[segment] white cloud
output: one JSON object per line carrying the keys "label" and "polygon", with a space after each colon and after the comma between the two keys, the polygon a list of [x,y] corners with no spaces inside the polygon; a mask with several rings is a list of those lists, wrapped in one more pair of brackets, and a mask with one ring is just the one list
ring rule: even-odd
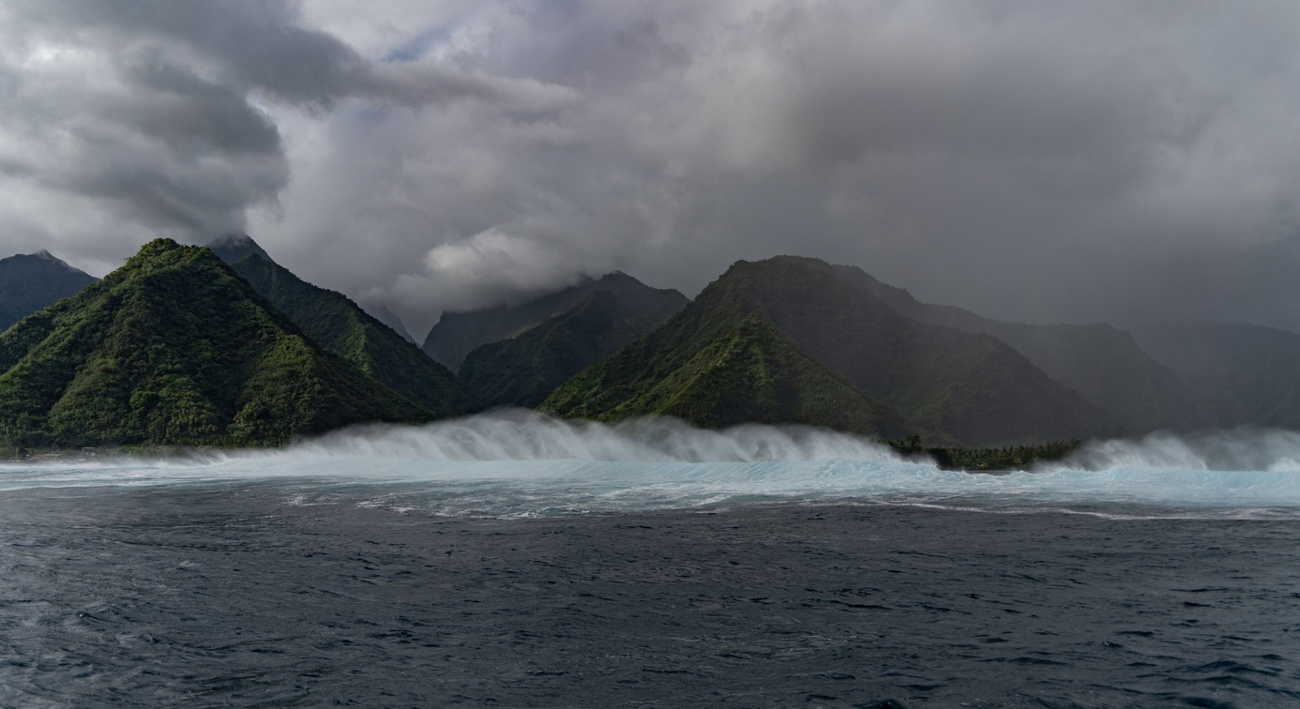
{"label": "white cloud", "polygon": [[[215,229],[247,227],[275,257],[314,283],[391,300],[418,335],[445,308],[461,309],[568,283],[578,275],[619,267],[656,285],[693,292],[735,260],[796,252],[859,265],[922,296],[1016,319],[1080,319],[1203,312],[1299,327],[1293,278],[1300,176],[1300,143],[1290,125],[1300,106],[1300,9],[1279,3],[1071,4],[1009,1],[977,4],[816,2],[698,3],[325,2],[277,3],[8,0],[0,8],[0,177],[9,187],[0,215],[14,251],[50,238],[68,259],[110,263],[158,232],[205,238]],[[1206,278],[1227,284],[1207,295]]]}

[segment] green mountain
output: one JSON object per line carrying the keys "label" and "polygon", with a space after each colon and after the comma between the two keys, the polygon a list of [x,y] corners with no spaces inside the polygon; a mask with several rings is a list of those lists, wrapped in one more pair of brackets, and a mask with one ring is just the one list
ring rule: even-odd
{"label": "green mountain", "polygon": [[[574,307],[512,338],[480,346],[468,354],[459,369],[460,377],[486,406],[536,407],[556,388],[580,370],[605,358],[618,349],[646,335],[677,311],[666,307],[653,308],[646,315],[623,303],[615,291],[601,289],[592,291]],[[666,295],[665,302],[685,305],[687,301]],[[677,291],[662,291],[674,295]]]}
{"label": "green mountain", "polygon": [[42,250],[34,254],[12,256],[0,260],[0,331],[4,330],[23,318],[64,298],[74,295],[97,280],[88,274],[73,267],[53,256],[48,251]]}
{"label": "green mountain", "polygon": [[985,318],[958,307],[920,303],[906,290],[885,284],[854,266],[834,266],[842,281],[867,289],[900,314],[922,322],[955,328],[970,333],[990,335],[1008,344],[1053,379],[1069,387],[1106,412],[1130,432],[1143,433],[1162,428],[1187,429],[1204,426],[1210,417],[1210,406],[1184,377],[1152,358],[1129,333],[1106,324],[1080,325],[1063,324],[1039,325],[1008,323]]}
{"label": "green mountain", "polygon": [[422,348],[430,357],[457,372],[468,353],[483,345],[512,338],[555,317],[574,309],[594,292],[602,290],[611,292],[622,305],[647,320],[663,321],[690,302],[676,290],[652,288],[621,272],[615,272],[594,280],[587,279],[562,291],[514,306],[499,306],[462,313],[445,313],[429,333]]}
{"label": "green mountain", "polygon": [[[1018,352],[996,338],[923,323],[899,314],[867,290],[844,282],[830,265],[812,258],[780,257],[758,262],[737,262],[684,310],[643,339],[575,375],[544,402],[541,408],[561,416],[608,419],[644,413],[664,413],[660,391],[699,369],[701,352],[723,348],[741,323],[756,318],[782,339],[778,342],[770,334],[754,341],[761,347],[792,348],[808,362],[859,393],[881,415],[873,425],[882,434],[897,420],[934,443],[978,446],[1112,435],[1121,429],[1109,416],[1074,392],[1050,378]],[[674,404],[680,412],[709,407],[699,399],[704,390],[688,389]],[[799,393],[808,401],[836,401],[823,376],[814,389]],[[725,366],[744,370],[758,359],[730,358]],[[739,381],[763,381],[761,372],[736,372]],[[812,423],[807,409],[789,422]],[[820,419],[828,419],[834,412],[814,406]],[[696,423],[716,423],[687,417]]]}
{"label": "green mountain", "polygon": [[1196,325],[1166,324],[1133,329],[1137,342],[1155,358],[1186,377],[1210,403],[1207,426],[1227,427],[1249,425],[1300,429],[1300,334],[1270,327],[1246,324]]}
{"label": "green mountain", "polygon": [[430,359],[416,346],[363,310],[343,294],[311,285],[276,263],[250,237],[238,235],[214,241],[209,247],[321,347],[344,358],[381,383],[418,405],[442,417],[466,414],[479,408],[472,394],[444,367]]}
{"label": "green mountain", "polygon": [[[815,362],[763,318],[751,312],[686,357],[670,356],[676,366],[662,366],[662,376],[646,379],[635,377],[633,362],[645,351],[638,345],[625,356],[622,352],[609,360],[614,366],[597,365],[558,389],[542,408],[564,416],[600,420],[613,420],[645,414],[676,416],[700,426],[715,428],[745,423],[799,423],[890,438],[904,435],[909,430],[895,412],[852,388],[848,383]],[[669,331],[664,339],[675,339]]]}
{"label": "green mountain", "polygon": [[432,419],[433,414],[395,394],[343,359],[323,350],[209,250],[161,239],[152,242],[100,282],[25,319],[0,336],[0,447],[70,447],[108,445],[270,445],[356,423],[378,421],[416,422]]}

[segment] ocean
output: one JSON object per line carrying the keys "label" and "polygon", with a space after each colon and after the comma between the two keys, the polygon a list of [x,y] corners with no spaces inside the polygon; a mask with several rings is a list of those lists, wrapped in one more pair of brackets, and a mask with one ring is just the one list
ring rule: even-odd
{"label": "ocean", "polygon": [[982,474],[944,471],[855,437],[812,429],[753,426],[712,433],[661,419],[613,426],[570,425],[513,411],[426,426],[353,429],[277,451],[207,452],[151,459],[107,456],[0,464],[0,707],[574,707],[1300,707],[1300,433],[1240,431],[1092,443],[1068,460],[1025,472]]}

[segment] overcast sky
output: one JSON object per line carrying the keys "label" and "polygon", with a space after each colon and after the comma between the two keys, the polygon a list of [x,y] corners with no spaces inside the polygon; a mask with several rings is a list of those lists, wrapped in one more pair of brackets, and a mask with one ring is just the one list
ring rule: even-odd
{"label": "overcast sky", "polygon": [[442,311],[488,305],[615,269],[692,296],[733,261],[792,252],[855,265],[928,301],[956,304],[1003,319],[1042,321],[1190,318],[1235,319],[1300,329],[1300,4],[1293,2],[902,2],[757,0],[742,2],[424,1],[0,0],[0,255],[45,249],[100,276],[157,235],[200,244],[223,232],[246,231],[280,262],[314,283],[392,306],[420,338]]}

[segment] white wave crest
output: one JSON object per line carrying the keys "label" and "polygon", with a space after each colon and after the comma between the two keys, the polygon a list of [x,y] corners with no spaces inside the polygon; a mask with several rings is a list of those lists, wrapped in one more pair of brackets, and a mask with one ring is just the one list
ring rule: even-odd
{"label": "white wave crest", "polygon": [[1292,431],[1242,428],[1233,430],[1178,436],[1166,433],[1155,433],[1138,440],[1110,440],[1091,442],[1061,463],[1049,467],[1065,467],[1090,470],[1133,469],[1158,469],[1236,471],[1300,472],[1300,433]]}
{"label": "white wave crest", "polygon": [[387,426],[351,428],[289,447],[285,454],[317,457],[360,456],[376,459],[448,461],[531,461],[554,460],[651,462],[811,462],[831,460],[887,461],[899,459],[888,446],[867,438],[810,427],[794,426],[744,425],[720,431],[698,429],[673,418],[647,417],[610,425],[591,422],[565,422],[524,410],[508,410],[417,427]]}
{"label": "white wave crest", "polygon": [[1231,431],[1184,437],[1153,435],[1139,440],[1091,442],[1067,460],[1009,474],[985,475],[940,470],[930,461],[899,458],[889,447],[866,438],[805,427],[749,425],[721,431],[701,430],[671,419],[648,418],[611,425],[567,422],[513,410],[414,427],[386,426],[352,428],[276,450],[244,450],[153,460],[123,458],[11,463],[0,465],[0,490],[42,487],[126,486],[282,479],[295,489],[290,497],[301,502],[337,485],[397,485],[378,499],[394,495],[393,505],[454,513],[531,514],[541,510],[609,510],[686,507],[753,499],[842,500],[849,498],[893,504],[969,504],[985,509],[1014,509],[1021,505],[1124,505],[1252,510],[1285,508],[1300,513],[1300,434],[1283,431]]}

